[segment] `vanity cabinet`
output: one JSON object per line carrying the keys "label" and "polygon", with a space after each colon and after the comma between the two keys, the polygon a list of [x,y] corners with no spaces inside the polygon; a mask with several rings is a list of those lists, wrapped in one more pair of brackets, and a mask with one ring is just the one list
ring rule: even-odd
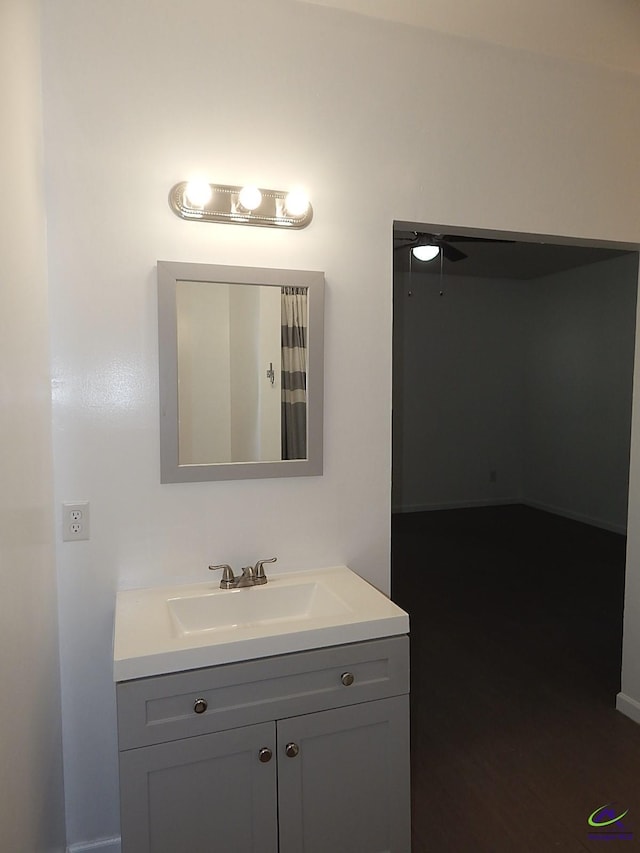
{"label": "vanity cabinet", "polygon": [[410,853],[408,637],[399,636],[123,682],[117,684],[122,838],[122,853],[175,853],[188,849],[231,853]]}
{"label": "vanity cabinet", "polygon": [[263,763],[257,759],[260,749],[269,748],[275,753],[275,728],[272,722],[122,752],[120,756],[120,780],[122,853],[180,853],[187,850],[233,852],[260,850],[269,853],[277,853],[276,769],[274,761]]}

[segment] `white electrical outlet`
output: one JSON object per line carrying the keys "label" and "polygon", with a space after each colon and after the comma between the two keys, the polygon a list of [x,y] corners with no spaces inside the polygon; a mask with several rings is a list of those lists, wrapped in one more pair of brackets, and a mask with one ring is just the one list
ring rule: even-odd
{"label": "white electrical outlet", "polygon": [[71,541],[88,540],[90,537],[90,523],[89,502],[70,503],[66,502],[62,504],[62,535],[63,541]]}

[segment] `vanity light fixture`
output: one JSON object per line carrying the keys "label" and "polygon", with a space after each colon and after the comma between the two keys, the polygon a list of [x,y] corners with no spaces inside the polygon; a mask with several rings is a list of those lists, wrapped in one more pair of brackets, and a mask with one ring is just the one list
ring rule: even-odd
{"label": "vanity light fixture", "polygon": [[176,215],[187,220],[215,222],[224,222],[232,224],[253,225],[299,229],[306,227],[312,220],[313,212],[308,196],[300,189],[285,191],[262,189],[255,186],[237,186],[213,184],[199,181],[179,182],[173,186],[169,194],[169,205]]}
{"label": "vanity light fixture", "polygon": [[238,207],[244,212],[251,212],[259,208],[263,198],[262,193],[256,186],[246,186],[242,188],[238,194]]}
{"label": "vanity light fixture", "polygon": [[201,208],[209,202],[212,196],[212,192],[211,185],[201,180],[192,180],[187,183],[184,192],[185,197],[194,208]]}

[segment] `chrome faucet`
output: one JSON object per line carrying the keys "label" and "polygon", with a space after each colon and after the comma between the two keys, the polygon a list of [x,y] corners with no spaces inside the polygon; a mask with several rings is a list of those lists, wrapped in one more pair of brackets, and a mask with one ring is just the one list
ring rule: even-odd
{"label": "chrome faucet", "polygon": [[250,565],[243,568],[241,575],[235,576],[232,569],[228,564],[212,565],[208,567],[211,570],[222,570],[222,578],[220,584],[220,589],[234,589],[267,584],[268,580],[264,570],[264,563],[276,563],[277,557],[268,559],[260,560],[256,562],[255,566]]}

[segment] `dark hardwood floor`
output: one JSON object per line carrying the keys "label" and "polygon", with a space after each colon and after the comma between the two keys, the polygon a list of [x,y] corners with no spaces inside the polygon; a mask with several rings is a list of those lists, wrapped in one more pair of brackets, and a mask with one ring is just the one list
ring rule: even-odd
{"label": "dark hardwood floor", "polygon": [[[640,849],[640,727],[614,709],[615,697],[619,690],[625,555],[625,537],[524,507],[513,506],[395,515],[392,524],[392,596],[411,616],[413,853],[533,853]],[[589,839],[588,817],[596,808],[609,803],[629,812],[622,822],[632,839]]]}

